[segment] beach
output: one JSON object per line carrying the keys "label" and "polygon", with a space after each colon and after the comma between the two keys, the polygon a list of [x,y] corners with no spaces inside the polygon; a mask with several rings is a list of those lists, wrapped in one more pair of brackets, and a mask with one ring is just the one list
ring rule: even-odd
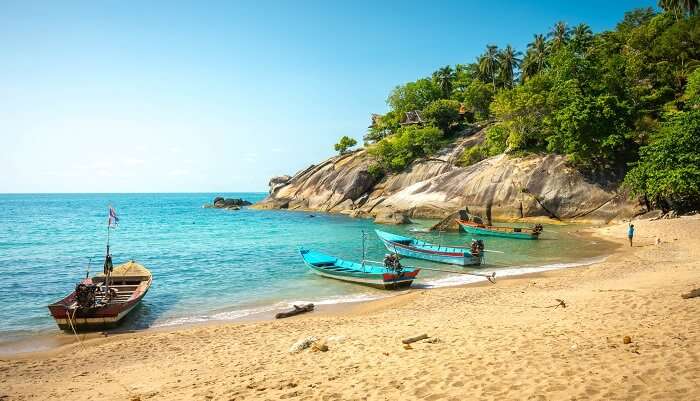
{"label": "beach", "polygon": [[[458,400],[481,399],[506,400],[637,400],[642,399],[695,400],[700,383],[700,298],[684,299],[680,295],[700,286],[700,219],[696,216],[665,220],[634,222],[638,233],[633,248],[626,243],[626,223],[590,229],[592,235],[619,243],[619,247],[602,263],[501,280],[495,285],[479,285],[411,291],[407,294],[348,307],[338,311],[314,313],[278,321],[222,323],[148,331],[86,339],[82,344],[73,343],[48,351],[5,357],[0,361],[0,400],[275,400],[279,399],[318,400]],[[290,354],[293,343],[313,335],[329,346],[326,352],[309,349]],[[401,340],[426,333],[430,338],[405,348]]]}

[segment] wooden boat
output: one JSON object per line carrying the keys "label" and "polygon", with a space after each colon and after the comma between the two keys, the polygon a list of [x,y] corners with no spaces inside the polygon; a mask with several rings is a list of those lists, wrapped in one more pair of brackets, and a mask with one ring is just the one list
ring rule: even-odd
{"label": "wooden boat", "polygon": [[379,230],[374,230],[389,251],[408,257],[427,260],[435,262],[464,266],[473,265],[480,265],[484,254],[483,246],[483,242],[478,241],[474,241],[472,247],[464,247],[442,246],[433,244],[413,238],[386,232]]}
{"label": "wooden boat", "polygon": [[92,278],[86,278],[78,284],[73,292],[64,298],[48,306],[49,311],[60,329],[68,331],[80,331],[99,330],[116,327],[124,317],[136,307],[146,294],[152,283],[152,276],[149,270],[134,261],[130,261],[116,267],[106,275],[102,273]]}
{"label": "wooden boat", "polygon": [[111,229],[116,226],[119,220],[114,209],[110,205],[107,229],[107,241],[103,272],[91,278],[89,276],[89,266],[85,279],[76,285],[75,290],[64,298],[48,306],[49,311],[60,329],[75,332],[79,331],[98,330],[115,327],[137,306],[146,294],[152,283],[152,276],[149,270],[132,260],[116,267],[113,266],[109,242]]}
{"label": "wooden boat", "polygon": [[305,264],[314,272],[322,276],[348,282],[366,285],[383,289],[394,289],[410,287],[420,270],[419,268],[403,267],[397,263],[393,266],[384,266],[375,262],[370,262],[358,263],[341,259],[335,257],[311,250],[301,249],[300,252]]}
{"label": "wooden boat", "polygon": [[505,227],[488,225],[484,224],[480,218],[466,214],[462,214],[460,219],[457,219],[457,222],[464,231],[474,235],[484,235],[518,239],[537,239],[543,230],[542,225],[538,224],[531,228]]}

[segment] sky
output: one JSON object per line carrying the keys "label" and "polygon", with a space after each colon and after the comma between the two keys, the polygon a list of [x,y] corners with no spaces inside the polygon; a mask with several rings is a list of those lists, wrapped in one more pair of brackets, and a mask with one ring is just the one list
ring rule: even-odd
{"label": "sky", "polygon": [[215,192],[266,191],[269,177],[294,173],[334,154],[333,145],[344,134],[361,141],[373,113],[387,112],[386,97],[394,86],[429,75],[443,65],[473,62],[487,44],[512,45],[522,52],[535,33],[545,33],[560,19],[571,25],[586,22],[596,32],[613,28],[627,10],[655,5],[656,1],[458,1],[402,2],[338,1],[155,1],[41,2],[0,0],[0,193],[69,192]]}

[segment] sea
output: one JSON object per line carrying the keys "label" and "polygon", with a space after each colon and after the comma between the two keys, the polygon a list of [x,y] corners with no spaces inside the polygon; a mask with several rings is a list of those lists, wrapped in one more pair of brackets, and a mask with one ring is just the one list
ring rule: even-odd
{"label": "sea", "polygon": [[[375,227],[445,245],[466,245],[473,239],[470,234],[424,232],[434,221],[424,220],[401,226],[378,226],[372,220],[315,212],[243,209],[234,211],[202,207],[216,196],[240,198],[253,202],[263,199],[266,193],[197,193],[101,194],[1,194],[0,200],[0,345],[37,336],[62,335],[50,317],[46,306],[70,293],[81,279],[101,271],[107,237],[108,206],[115,207],[120,223],[109,232],[111,249],[115,264],[135,260],[150,269],[154,279],[152,287],[140,306],[133,310],[122,326],[121,330],[139,330],[214,321],[231,321],[260,316],[271,316],[276,311],[301,303],[325,305],[365,301],[391,296],[396,293],[319,277],[305,267],[299,253],[301,247],[322,251],[346,259],[358,261],[362,258],[363,238],[367,260],[382,260],[386,251],[374,232]],[[586,265],[602,260],[611,249],[606,244],[580,234],[581,225],[546,225],[540,241],[483,237],[487,251],[485,265],[469,269],[404,258],[403,264],[456,271],[496,272],[499,277]],[[466,284],[484,279],[476,276],[423,270],[413,287],[426,289]]]}

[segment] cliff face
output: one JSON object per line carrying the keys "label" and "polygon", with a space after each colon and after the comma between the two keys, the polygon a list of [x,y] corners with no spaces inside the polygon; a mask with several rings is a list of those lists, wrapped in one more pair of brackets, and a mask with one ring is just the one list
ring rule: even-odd
{"label": "cliff face", "polygon": [[568,166],[564,157],[556,155],[533,155],[525,157],[495,156],[465,168],[459,167],[454,164],[463,149],[483,141],[483,133],[478,133],[469,137],[463,137],[432,158],[416,161],[404,172],[387,176],[378,181],[366,171],[373,158],[364,150],[331,158],[318,165],[314,165],[286,180],[273,179],[270,194],[266,199],[253,206],[257,208],[283,208],[344,213],[354,216],[371,217],[390,215],[400,212],[416,218],[443,218],[466,206],[471,213],[498,220],[509,220],[537,217],[597,223],[606,223],[617,219],[628,218],[643,211],[641,207],[616,190],[588,180],[578,171]]}

